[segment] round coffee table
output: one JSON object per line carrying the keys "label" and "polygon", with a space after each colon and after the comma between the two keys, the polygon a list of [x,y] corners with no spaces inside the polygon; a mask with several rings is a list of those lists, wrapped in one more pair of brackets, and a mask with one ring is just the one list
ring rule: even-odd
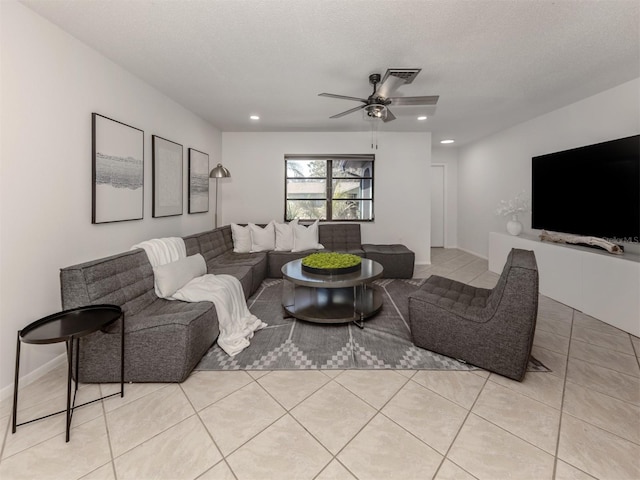
{"label": "round coffee table", "polygon": [[302,259],[292,261],[282,266],[282,273],[285,280],[282,305],[286,313],[298,319],[318,323],[344,323],[353,321],[358,327],[363,328],[363,320],[379,312],[382,307],[382,296],[380,292],[369,285],[372,281],[381,277],[384,270],[381,264],[372,260],[362,258],[361,271],[345,274],[323,275],[306,272],[302,268]]}

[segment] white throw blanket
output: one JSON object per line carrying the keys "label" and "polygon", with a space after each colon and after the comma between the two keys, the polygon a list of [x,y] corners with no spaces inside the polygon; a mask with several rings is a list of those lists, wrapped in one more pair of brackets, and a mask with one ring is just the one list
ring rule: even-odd
{"label": "white throw blanket", "polygon": [[[170,296],[162,296],[154,278],[154,286],[158,295],[169,300],[179,300],[187,302],[209,301],[214,303],[219,323],[220,333],[217,341],[219,346],[230,356],[234,356],[248,346],[255,331],[268,326],[250,312],[246,304],[242,287],[238,279],[230,275],[220,275],[206,274],[194,278],[189,281]],[[145,251],[153,268],[186,258],[186,249],[183,239],[178,237],[170,237],[145,241],[133,246],[132,249],[141,248]]]}

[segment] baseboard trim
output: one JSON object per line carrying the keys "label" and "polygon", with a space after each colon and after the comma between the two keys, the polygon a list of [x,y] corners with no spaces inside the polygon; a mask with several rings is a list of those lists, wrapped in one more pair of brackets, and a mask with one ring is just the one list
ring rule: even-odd
{"label": "baseboard trim", "polygon": [[483,259],[488,260],[488,256],[482,255],[478,253],[464,248],[458,247],[457,248],[457,249],[475,256],[479,257]]}
{"label": "baseboard trim", "polygon": [[[20,388],[23,388],[39,379],[60,365],[66,363],[67,353],[61,353],[61,354],[38,368],[20,378],[19,382]],[[10,384],[0,389],[0,400],[3,400],[12,396],[14,384]]]}

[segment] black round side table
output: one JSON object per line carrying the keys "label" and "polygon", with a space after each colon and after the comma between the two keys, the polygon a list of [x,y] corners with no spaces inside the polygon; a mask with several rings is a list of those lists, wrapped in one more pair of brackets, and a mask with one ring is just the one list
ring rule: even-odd
{"label": "black round side table", "polygon": [[[117,395],[124,396],[124,343],[125,315],[120,306],[107,304],[86,306],[60,312],[40,319],[28,325],[17,333],[17,343],[12,422],[12,433],[16,432],[16,427],[66,412],[66,442],[69,442],[69,432],[73,411],[77,408]],[[20,350],[21,342],[31,344],[48,344],[62,342],[66,342],[68,365],[67,394],[67,409],[17,424],[18,383],[19,379]],[[102,329],[119,319],[122,318],[121,331],[121,349],[120,353],[121,369],[120,391],[76,406],[75,401],[78,384],[78,368],[80,352],[79,338]],[[72,369],[74,348],[74,342],[76,347],[75,366],[75,387],[72,403],[71,396]]]}

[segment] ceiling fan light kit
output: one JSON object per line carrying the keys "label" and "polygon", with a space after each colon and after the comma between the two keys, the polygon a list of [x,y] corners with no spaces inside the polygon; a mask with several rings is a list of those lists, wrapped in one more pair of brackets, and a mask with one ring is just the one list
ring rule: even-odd
{"label": "ceiling fan light kit", "polygon": [[370,121],[383,121],[386,119],[388,111],[387,107],[384,105],[371,104],[373,105],[366,105],[362,110],[364,119]]}

